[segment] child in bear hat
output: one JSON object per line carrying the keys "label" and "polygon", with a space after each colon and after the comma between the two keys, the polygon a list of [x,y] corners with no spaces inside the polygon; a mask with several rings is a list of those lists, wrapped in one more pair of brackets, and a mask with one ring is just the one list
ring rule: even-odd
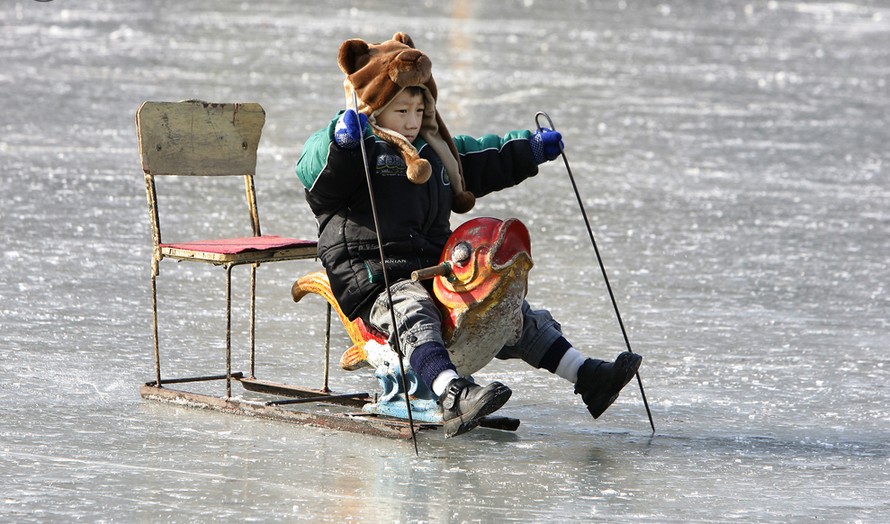
{"label": "child in bear hat", "polygon": [[[384,333],[393,333],[392,314],[384,284],[360,141],[364,141],[374,187],[394,313],[399,324],[400,345],[416,374],[440,398],[446,437],[462,434],[477,426],[480,419],[502,407],[511,395],[510,389],[497,381],[482,387],[458,375],[442,340],[440,313],[427,287],[410,279],[411,271],[436,265],[450,233],[450,212],[467,213],[477,197],[515,185],[538,173],[538,165],[559,156],[563,146],[561,134],[552,130],[512,131],[502,137],[488,134],[478,139],[466,136],[451,136],[436,108],[437,92],[428,56],[416,49],[410,36],[397,32],[390,41],[373,44],[355,38],[340,45],[337,63],[346,75],[344,82],[348,108],[308,139],[295,169],[306,189],[306,198],[317,219],[319,231],[318,253],[342,311],[352,320],[359,318]],[[641,356],[625,351],[613,363],[585,357],[564,338],[559,325],[546,310],[534,310],[524,302],[522,338],[514,345],[502,349],[497,358],[520,358],[535,367],[545,369],[572,382],[595,419],[610,406],[641,365]],[[353,107],[353,92],[359,107]]]}

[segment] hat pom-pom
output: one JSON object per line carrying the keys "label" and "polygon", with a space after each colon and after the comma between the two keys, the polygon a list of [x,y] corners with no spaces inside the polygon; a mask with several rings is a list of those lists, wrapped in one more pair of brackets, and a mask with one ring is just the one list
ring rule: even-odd
{"label": "hat pom-pom", "polygon": [[474,207],[476,199],[474,193],[467,191],[465,191],[454,195],[452,206],[452,210],[457,213],[466,213]]}
{"label": "hat pom-pom", "polygon": [[430,179],[432,171],[431,165],[426,159],[416,158],[407,162],[407,177],[412,183],[419,184],[424,184]]}

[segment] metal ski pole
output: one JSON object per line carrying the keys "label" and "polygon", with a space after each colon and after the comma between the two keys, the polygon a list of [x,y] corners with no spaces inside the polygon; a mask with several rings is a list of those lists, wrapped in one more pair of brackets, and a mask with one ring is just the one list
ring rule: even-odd
{"label": "metal ski pole", "polygon": [[[561,150],[560,154],[563,160],[579,206],[599,265],[616,315],[617,320],[621,329],[628,352],[633,353],[625,327],[621,317],[617,303],[609,281],[603,261],[596,243],[588,217],[584,207],[583,202],[565,152]],[[642,382],[639,372],[637,371],[636,376],[639,387],[653,434],[655,431],[655,427]],[[545,117],[549,125],[550,129],[556,129],[550,116],[546,112],[538,111],[535,116],[535,123],[539,131],[543,129],[540,123],[540,117]]]}
{"label": "metal ski pole", "polygon": [[[407,414],[416,456],[419,456],[416,433],[414,425],[404,362],[404,355],[400,346],[400,334],[393,306],[393,302],[383,245],[373,187],[364,140],[364,129],[362,129],[362,135],[359,140],[364,169],[368,188],[373,220],[377,237],[381,265],[391,317],[394,335],[394,348],[398,356],[401,381],[406,403]],[[357,94],[353,90],[353,108],[357,113],[358,109]]]}

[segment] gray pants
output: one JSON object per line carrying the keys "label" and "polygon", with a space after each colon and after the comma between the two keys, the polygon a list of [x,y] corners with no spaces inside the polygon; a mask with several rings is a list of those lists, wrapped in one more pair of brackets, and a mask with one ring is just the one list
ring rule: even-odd
{"label": "gray pants", "polygon": [[[437,342],[444,346],[441,330],[441,316],[437,307],[429,292],[422,284],[409,280],[401,280],[390,287],[394,312],[398,324],[402,351],[409,359],[413,349],[427,342]],[[547,310],[532,310],[525,300],[522,306],[524,320],[522,334],[518,342],[514,345],[504,347],[496,356],[500,359],[510,359],[519,358],[535,367],[539,367],[542,359],[550,347],[562,334],[560,324],[555,321]],[[370,311],[369,318],[371,325],[383,333],[392,333],[392,320],[387,293],[383,292],[376,299]]]}

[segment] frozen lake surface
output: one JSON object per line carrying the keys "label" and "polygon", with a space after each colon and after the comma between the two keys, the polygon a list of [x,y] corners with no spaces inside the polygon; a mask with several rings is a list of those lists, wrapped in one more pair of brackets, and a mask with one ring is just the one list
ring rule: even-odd
{"label": "frozen lake surface", "polygon": [[[890,368],[887,284],[890,280],[890,87],[890,6],[880,1],[733,1],[447,2],[391,1],[372,10],[343,2],[9,1],[0,6],[0,90],[6,108],[0,115],[0,226],[4,247],[0,261],[0,472],[0,520],[12,522],[181,521],[444,522],[726,522],[886,522],[890,517]],[[641,374],[658,432],[651,434],[639,391],[633,382],[606,415],[594,422],[563,380],[515,362],[495,362],[476,378],[504,381],[515,393],[501,413],[523,420],[516,433],[480,430],[446,442],[439,433],[421,433],[418,457],[409,443],[145,402],[137,388],[153,377],[149,275],[150,235],[134,125],[135,110],[144,100],[256,101],[267,110],[257,181],[264,233],[314,238],[314,222],[292,169],[304,140],[344,103],[336,50],[343,39],[386,40],[396,31],[406,31],[432,59],[444,117],[453,133],[478,134],[533,127],[535,111],[546,110],[560,129],[635,352],[645,355]],[[550,308],[576,346],[592,356],[612,359],[624,345],[563,165],[554,161],[522,186],[481,199],[471,216],[520,217],[530,228],[536,265],[530,276],[530,302]],[[166,370],[188,374],[222,369],[224,319],[223,270],[166,261],[159,277]],[[304,260],[259,269],[259,373],[278,380],[319,387],[324,314],[320,302],[293,304],[288,294],[294,278],[319,266]],[[172,183],[163,228],[208,237],[248,221],[237,181],[206,184]],[[372,375],[335,370],[331,380],[336,388],[375,388]],[[236,316],[236,361],[244,362],[246,322]],[[235,268],[236,300],[243,299],[247,270]],[[349,342],[337,331],[335,357]],[[180,219],[186,211],[203,214],[200,220]]]}

